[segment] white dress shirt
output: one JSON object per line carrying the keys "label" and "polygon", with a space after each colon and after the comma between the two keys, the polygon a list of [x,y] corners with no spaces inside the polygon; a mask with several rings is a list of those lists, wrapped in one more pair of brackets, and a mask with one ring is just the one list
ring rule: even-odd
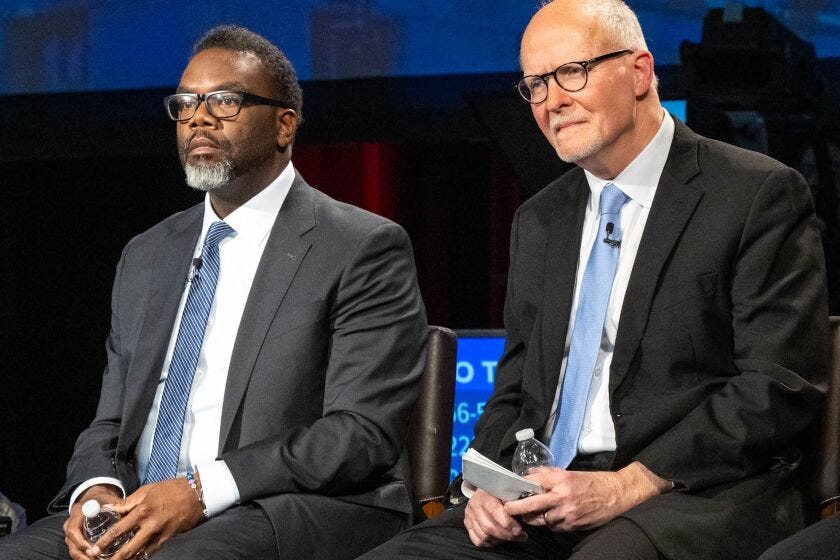
{"label": "white dress shirt", "polygon": [[[661,174],[664,168],[674,135],[674,121],[664,110],[664,117],[657,133],[639,155],[613,181],[601,179],[586,171],[585,175],[590,189],[590,195],[585,213],[574,295],[561,370],[565,373],[576,315],[580,286],[591,249],[596,237],[603,236],[605,232],[599,230],[600,215],[599,211],[600,195],[606,184],[613,183],[630,198],[621,211],[621,244],[617,269],[607,310],[604,328],[590,387],[583,426],[578,445],[579,455],[616,450],[615,432],[609,405],[609,377],[619,319],[629,279]],[[562,383],[558,383],[549,419],[543,435],[543,441],[549,441],[554,427]]]}
{"label": "white dress shirt", "polygon": [[[239,491],[230,471],[222,459],[217,461],[222,410],[229,365],[238,329],[253,280],[269,235],[295,176],[294,167],[289,163],[278,177],[263,190],[227,216],[224,221],[236,231],[219,243],[220,271],[213,303],[210,312],[187,407],[182,437],[178,471],[179,477],[194,467],[200,474],[205,505],[210,516],[220,513],[239,501]],[[185,287],[173,328],[154,400],[136,450],[137,470],[141,481],[145,478],[162,396],[189,287],[185,278]],[[199,257],[209,226],[219,219],[206,195],[202,228],[193,256]],[[95,484],[112,484],[125,491],[120,481],[110,478],[94,478],[77,487],[69,503],[74,503],[82,491]]]}

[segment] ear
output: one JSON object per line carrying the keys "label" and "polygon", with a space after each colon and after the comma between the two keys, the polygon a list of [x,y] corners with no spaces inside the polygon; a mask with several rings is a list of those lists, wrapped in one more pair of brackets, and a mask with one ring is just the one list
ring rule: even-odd
{"label": "ear", "polygon": [[646,95],[652,88],[654,79],[654,61],[650,52],[645,50],[641,50],[634,53],[634,91],[636,96],[639,97]]}
{"label": "ear", "polygon": [[298,120],[297,114],[294,110],[286,108],[276,108],[274,117],[277,133],[277,144],[279,151],[285,151],[291,146],[296,132]]}

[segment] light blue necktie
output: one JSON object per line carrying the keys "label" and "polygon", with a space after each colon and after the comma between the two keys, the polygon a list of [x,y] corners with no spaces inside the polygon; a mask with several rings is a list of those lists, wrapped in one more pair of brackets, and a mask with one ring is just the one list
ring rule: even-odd
{"label": "light blue necktie", "polygon": [[604,187],[600,197],[600,220],[596,237],[591,250],[581,285],[565,375],[563,381],[557,418],[550,442],[550,446],[557,467],[566,468],[577,453],[578,442],[584,419],[592,376],[601,342],[607,308],[618,261],[621,234],[620,211],[629,198],[611,182]]}
{"label": "light blue necktie", "polygon": [[208,317],[213,302],[220,269],[219,250],[218,243],[235,231],[223,221],[215,221],[210,227],[206,236],[200,259],[201,264],[194,269],[187,298],[183,312],[171,361],[161,400],[151,453],[144,483],[151,483],[176,477],[180,454],[181,441],[188,400],[204,337]]}

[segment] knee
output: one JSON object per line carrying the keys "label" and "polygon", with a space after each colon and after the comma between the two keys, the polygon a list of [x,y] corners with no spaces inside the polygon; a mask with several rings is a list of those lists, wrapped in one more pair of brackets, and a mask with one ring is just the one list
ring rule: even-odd
{"label": "knee", "polygon": [[63,523],[65,516],[51,516],[38,521],[34,524],[0,539],[0,560],[34,560],[53,559],[62,560],[68,558],[68,550],[64,540]]}

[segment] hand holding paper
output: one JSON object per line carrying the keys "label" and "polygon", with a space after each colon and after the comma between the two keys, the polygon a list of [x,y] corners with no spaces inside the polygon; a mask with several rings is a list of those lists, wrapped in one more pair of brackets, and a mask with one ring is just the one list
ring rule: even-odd
{"label": "hand holding paper", "polygon": [[462,456],[462,468],[464,481],[475,488],[479,488],[503,501],[516,500],[526,496],[543,493],[543,487],[537,483],[524,478],[494,462],[475,450],[471,448]]}

